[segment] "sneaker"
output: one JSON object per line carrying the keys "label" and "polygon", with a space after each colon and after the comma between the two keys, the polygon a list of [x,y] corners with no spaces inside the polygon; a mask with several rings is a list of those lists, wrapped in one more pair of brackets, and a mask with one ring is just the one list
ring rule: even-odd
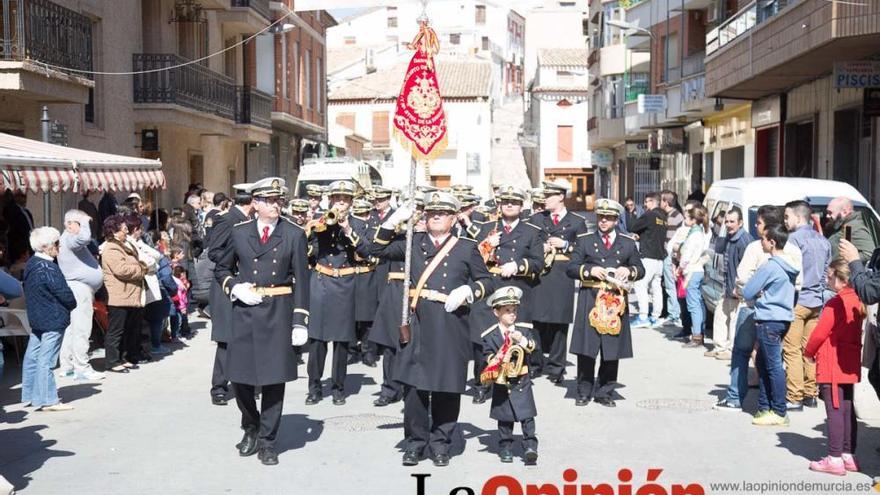
{"label": "sneaker", "polygon": [[758,418],[768,414],[771,411],[767,410],[762,410],[764,411],[757,411],[753,416],[753,418]]}
{"label": "sneaker", "polygon": [[168,349],[160,345],[161,346],[155,347],[151,347],[151,354],[156,355],[165,355],[170,353],[171,351]]}
{"label": "sneaker", "polygon": [[715,357],[717,360],[730,361],[732,358],[732,353],[729,351],[721,351],[717,353],[716,353]]}
{"label": "sneaker", "polygon": [[858,463],[855,458],[854,455],[845,453],[842,456],[843,464],[846,471],[854,472],[858,472],[859,468]]}
{"label": "sneaker", "polygon": [[752,420],[752,424],[758,426],[790,426],[790,420],[788,416],[780,416],[772,411],[768,411],[761,416],[757,416]]}
{"label": "sneaker", "polygon": [[650,327],[654,328],[662,326],[665,322],[665,318],[659,318],[649,317]]}
{"label": "sneaker", "polygon": [[75,373],[73,369],[67,369],[65,370],[59,369],[59,376],[64,377],[72,377],[76,374]]}
{"label": "sneaker", "polygon": [[741,406],[735,405],[726,399],[723,399],[718,402],[712,407],[713,410],[722,411],[735,411],[739,412],[742,411]]}
{"label": "sneaker", "polygon": [[707,351],[702,354],[706,357],[716,357],[718,353],[718,351],[714,350],[709,350],[711,351]]}
{"label": "sneaker", "polygon": [[786,410],[791,411],[802,411],[803,409],[803,404],[800,402],[786,402]]}
{"label": "sneaker", "polygon": [[680,318],[675,318],[671,319],[667,319],[663,321],[662,326],[666,326],[681,327],[682,323]]}
{"label": "sneaker", "polygon": [[630,321],[630,328],[647,328],[652,326],[650,320],[646,318],[639,316]]}
{"label": "sneaker", "polygon": [[88,370],[81,373],[77,373],[74,378],[74,380],[79,382],[88,381],[97,381],[105,379],[105,374],[92,370]]}
{"label": "sneaker", "polygon": [[818,461],[810,462],[809,467],[810,470],[840,476],[846,475],[846,469],[841,458],[835,458],[828,456]]}

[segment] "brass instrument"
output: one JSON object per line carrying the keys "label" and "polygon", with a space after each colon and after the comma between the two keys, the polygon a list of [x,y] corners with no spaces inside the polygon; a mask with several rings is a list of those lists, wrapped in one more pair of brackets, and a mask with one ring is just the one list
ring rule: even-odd
{"label": "brass instrument", "polygon": [[340,213],[338,209],[334,207],[324,212],[320,218],[311,220],[306,225],[307,234],[314,232],[318,232],[318,233],[326,231],[327,227],[335,225],[339,222],[340,217]]}
{"label": "brass instrument", "polygon": [[503,356],[493,355],[490,359],[486,367],[480,376],[481,383],[485,385],[492,383],[499,385],[509,386],[509,380],[518,378],[521,375],[525,360],[526,352],[524,348],[518,344],[514,344],[509,346]]}
{"label": "brass instrument", "polygon": [[478,248],[484,262],[488,266],[497,264],[497,257],[495,253],[497,246],[492,246],[488,239],[496,235],[497,235],[499,231],[497,221],[494,229],[492,229],[484,240],[479,243]]}

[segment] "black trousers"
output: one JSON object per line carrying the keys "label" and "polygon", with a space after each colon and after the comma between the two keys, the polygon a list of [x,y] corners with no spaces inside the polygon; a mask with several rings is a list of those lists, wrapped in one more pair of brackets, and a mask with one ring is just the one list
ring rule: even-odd
{"label": "black trousers", "polygon": [[869,369],[868,375],[868,379],[874,390],[876,395],[880,398],[880,352],[876,353],[873,361]]}
{"label": "black trousers", "polygon": [[534,322],[536,348],[530,355],[530,368],[540,373],[544,373],[548,375],[564,375],[567,361],[567,350],[568,324],[556,323]]}
{"label": "black trousers", "polygon": [[393,372],[393,365],[396,359],[396,349],[382,345],[378,345],[382,355],[383,380],[381,386],[380,395],[392,399],[398,399],[403,397],[402,385],[394,379]]}
{"label": "black trousers", "polygon": [[[329,342],[312,339],[309,344],[309,355],[307,367],[309,382],[309,393],[322,394],[321,382],[323,375]],[[331,369],[331,389],[334,397],[344,397],[344,384],[347,373],[347,363],[349,348],[349,342],[333,342],[333,349]]]}
{"label": "black trousers", "polygon": [[356,321],[356,337],[359,343],[359,346],[352,346],[349,353],[359,359],[366,363],[378,361],[378,345],[368,340],[369,334],[372,328],[373,321]]}
{"label": "black trousers", "polygon": [[433,392],[416,389],[412,387],[406,387],[404,402],[404,428],[408,433],[407,450],[423,454],[429,444],[433,455],[448,454],[460,411],[460,394],[443,392]]}
{"label": "black trousers", "polygon": [[232,383],[237,405],[242,414],[241,427],[246,430],[258,430],[259,444],[260,448],[273,448],[279,428],[282,414],[285,388],[285,383],[266,385],[261,386],[261,407],[259,412],[256,405],[255,392],[256,387],[252,385]]}
{"label": "black trousers", "polygon": [[[526,418],[521,421],[521,428],[523,436],[523,448],[537,450],[538,446],[538,440],[536,436],[535,418]],[[513,442],[513,434],[514,422],[498,421],[498,427],[500,439],[499,443],[500,449],[509,449]]]}
{"label": "black trousers", "polygon": [[227,343],[223,342],[217,342],[212,377],[212,385],[210,393],[212,397],[227,397],[229,394],[229,383],[226,372],[227,354]]}
{"label": "black trousers", "polygon": [[126,360],[132,363],[136,363],[142,358],[141,349],[141,325],[143,312],[142,308],[108,306],[108,328],[105,340],[105,361],[107,369],[120,365]]}
{"label": "black trousers", "polygon": [[601,360],[598,371],[598,387],[595,383],[596,379],[595,371],[596,367],[596,358],[582,355],[577,355],[577,391],[578,395],[583,397],[604,398],[611,398],[612,389],[610,385],[617,381],[619,360]]}
{"label": "black trousers", "polygon": [[487,364],[486,358],[483,354],[482,344],[472,343],[473,353],[473,367],[474,387],[478,389],[488,389],[488,387],[481,384],[480,376]]}

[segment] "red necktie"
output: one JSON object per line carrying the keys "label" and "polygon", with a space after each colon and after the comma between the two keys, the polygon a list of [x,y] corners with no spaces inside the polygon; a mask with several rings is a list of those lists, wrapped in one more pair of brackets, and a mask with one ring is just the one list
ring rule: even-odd
{"label": "red necktie", "polygon": [[270,226],[264,226],[262,235],[260,239],[261,244],[265,244],[268,242]]}
{"label": "red necktie", "polygon": [[602,235],[604,243],[606,249],[610,249],[611,245],[611,243],[609,233],[608,235],[607,233]]}
{"label": "red necktie", "polygon": [[506,234],[510,234],[511,230],[511,226],[509,225],[505,225],[504,228],[504,233]]}
{"label": "red necktie", "polygon": [[440,246],[440,242],[436,240],[433,241],[435,248],[439,248]]}
{"label": "red necktie", "polygon": [[552,218],[554,225],[558,225],[559,221],[559,216],[558,214],[554,214],[553,213]]}

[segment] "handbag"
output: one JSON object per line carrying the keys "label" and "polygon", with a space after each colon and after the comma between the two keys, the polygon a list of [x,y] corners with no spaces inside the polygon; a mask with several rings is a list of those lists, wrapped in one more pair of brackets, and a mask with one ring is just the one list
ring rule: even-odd
{"label": "handbag", "polygon": [[687,290],[687,278],[683,275],[679,275],[676,279],[676,284],[677,298],[682,299],[686,298]]}

